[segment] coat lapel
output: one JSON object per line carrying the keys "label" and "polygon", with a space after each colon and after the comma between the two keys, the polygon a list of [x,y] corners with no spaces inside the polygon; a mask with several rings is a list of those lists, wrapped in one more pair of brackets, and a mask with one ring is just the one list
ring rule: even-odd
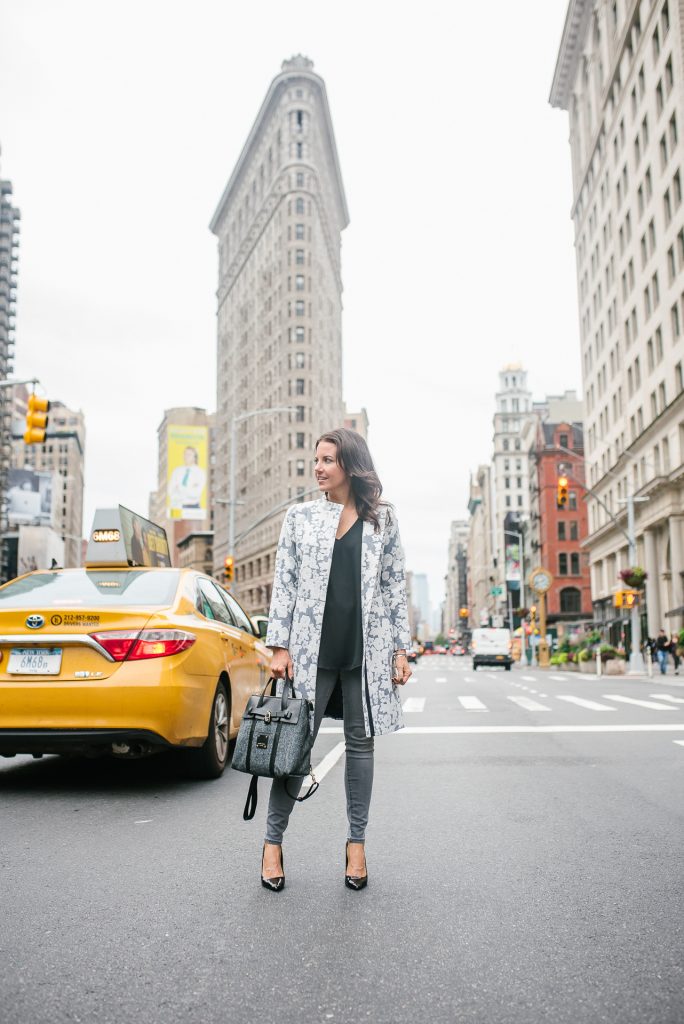
{"label": "coat lapel", "polygon": [[362,612],[364,637],[368,636],[368,624],[374,596],[383,544],[386,511],[383,507],[378,510],[380,520],[380,530],[376,533],[372,523],[365,521],[363,525],[361,585],[362,589]]}

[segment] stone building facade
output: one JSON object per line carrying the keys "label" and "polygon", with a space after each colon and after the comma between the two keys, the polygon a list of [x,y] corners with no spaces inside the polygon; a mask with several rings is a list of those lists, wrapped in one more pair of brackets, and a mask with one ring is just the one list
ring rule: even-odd
{"label": "stone building facade", "polygon": [[459,617],[459,609],[468,607],[467,566],[467,550],[469,530],[468,520],[458,520],[451,523],[448,551],[447,572],[445,578],[445,596],[443,629],[448,634],[452,629],[458,634],[462,625],[466,625]]}
{"label": "stone building facade", "polygon": [[491,592],[495,585],[493,546],[494,519],[493,514],[492,479],[492,467],[485,464],[479,466],[475,474],[471,475],[468,508],[470,515],[467,548],[467,559],[468,569],[467,582],[469,615],[468,624],[471,629],[491,624],[498,614],[498,604]]}
{"label": "stone building facade", "polygon": [[[550,96],[550,104],[568,112],[573,185],[572,214],[575,236],[582,365],[585,401],[584,432],[587,482],[600,500],[589,499],[588,547],[595,618],[608,622],[613,616],[612,593],[618,586],[618,571],[628,565],[625,500],[630,494],[642,499],[636,505],[637,560],[648,572],[646,599],[649,632],[654,635],[667,613],[683,606],[684,538],[684,212],[683,194],[684,156],[681,137],[684,127],[684,10],[672,0],[570,0]],[[672,617],[671,628],[684,624],[682,614]]]}
{"label": "stone building facade", "polygon": [[[12,198],[13,191],[11,181],[2,179],[0,174],[0,382],[8,380],[12,372],[14,355],[17,273],[19,237],[20,211],[13,205]],[[0,583],[8,579],[9,552],[5,540],[9,527],[7,512],[7,499],[8,473],[11,465],[12,453],[12,389],[2,387],[0,391]]]}
{"label": "stone building facade", "polygon": [[[313,474],[313,446],[318,435],[343,421],[341,314],[342,310],[341,235],[349,220],[325,86],[310,60],[300,56],[284,62],[281,73],[273,80],[211,222],[219,254],[215,493],[228,497],[231,430],[234,418],[258,411],[264,414],[236,422],[236,463],[236,594],[250,612],[265,612],[269,605],[276,544],[284,511],[289,503],[318,493]],[[228,505],[215,508],[214,569],[219,574],[228,551]]]}

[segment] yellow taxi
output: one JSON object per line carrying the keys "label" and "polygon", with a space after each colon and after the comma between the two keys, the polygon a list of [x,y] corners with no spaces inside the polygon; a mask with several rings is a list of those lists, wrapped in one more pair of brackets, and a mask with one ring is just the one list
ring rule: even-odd
{"label": "yellow taxi", "polygon": [[[141,565],[115,551],[108,557],[92,559],[90,546],[86,568],[35,571],[0,586],[0,755],[59,753],[108,753],[123,757],[142,756],[171,748],[184,748],[191,773],[210,779],[221,775],[227,762],[230,741],[236,734],[249,696],[262,688],[268,678],[271,654],[236,599],[210,577],[193,570]],[[122,544],[121,536],[107,545]]]}

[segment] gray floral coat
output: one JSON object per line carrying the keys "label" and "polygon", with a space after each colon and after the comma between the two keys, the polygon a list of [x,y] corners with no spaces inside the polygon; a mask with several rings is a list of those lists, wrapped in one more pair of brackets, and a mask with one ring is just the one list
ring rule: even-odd
{"label": "gray floral coat", "polygon": [[[336,532],[343,506],[324,498],[291,506],[285,517],[278,545],[266,645],[288,649],[293,660],[295,686],[308,700],[315,702],[317,663],[329,575]],[[410,640],[407,611],[404,557],[396,516],[386,505],[379,508],[380,530],[376,534],[372,523],[363,523],[361,585],[364,660],[362,676],[364,717],[367,736],[391,733],[403,727],[402,710],[396,687],[391,680],[391,660],[394,650],[408,647]]]}

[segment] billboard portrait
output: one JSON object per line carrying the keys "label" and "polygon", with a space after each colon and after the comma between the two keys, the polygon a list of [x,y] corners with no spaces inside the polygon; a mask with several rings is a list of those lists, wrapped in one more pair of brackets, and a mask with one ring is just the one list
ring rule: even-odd
{"label": "billboard portrait", "polygon": [[8,471],[8,516],[10,525],[33,525],[52,526],[53,486],[53,472],[39,472],[29,468],[21,469],[14,468]]}
{"label": "billboard portrait", "polygon": [[167,429],[167,517],[171,519],[184,520],[203,520],[207,515],[208,445],[208,426],[176,425],[170,424]]}

